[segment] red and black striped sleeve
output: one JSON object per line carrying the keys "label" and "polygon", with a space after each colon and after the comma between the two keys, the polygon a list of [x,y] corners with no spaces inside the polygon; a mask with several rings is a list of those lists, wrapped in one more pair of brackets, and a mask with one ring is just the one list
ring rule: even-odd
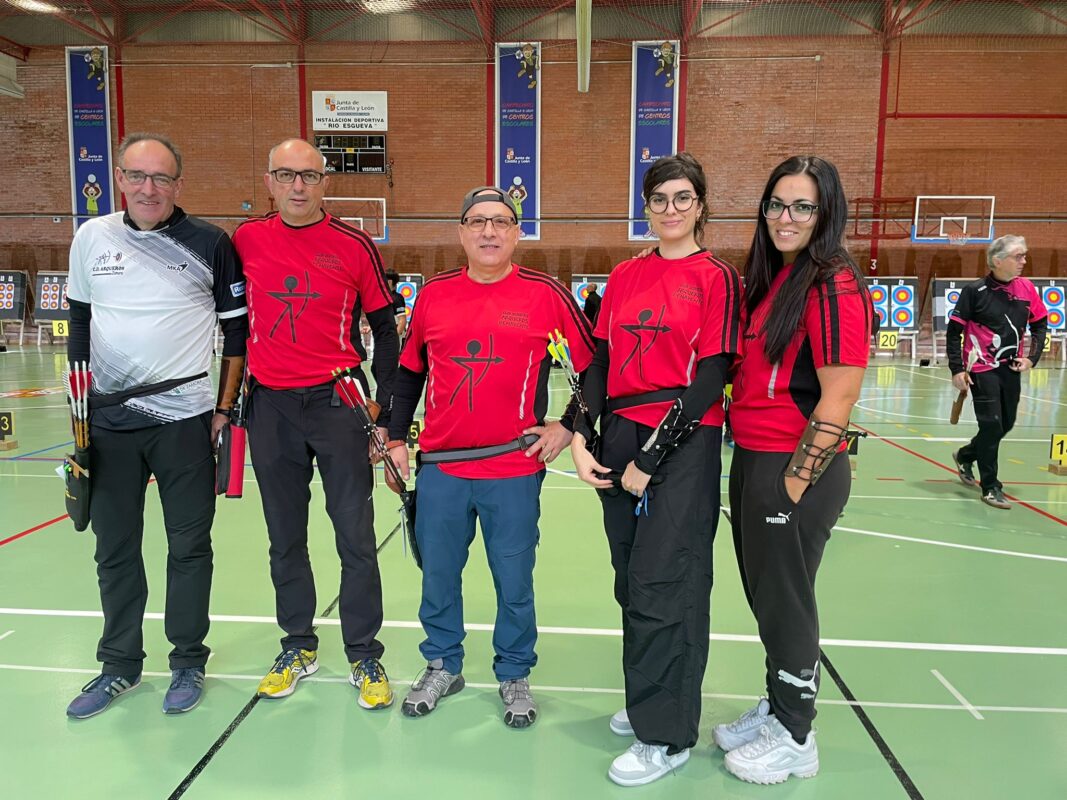
{"label": "red and black striped sleeve", "polygon": [[742,294],[740,276],[732,265],[709,254],[708,261],[710,270],[708,282],[706,286],[705,317],[702,323],[697,355],[698,359],[721,354],[733,355],[739,353],[741,334],[741,304]]}
{"label": "red and black striped sleeve", "polygon": [[364,231],[349,225],[337,218],[331,217],[328,224],[332,230],[350,239],[352,243],[355,257],[354,262],[355,274],[360,296],[362,310],[369,313],[392,304],[392,295],[389,289],[381,256],[372,238]]}
{"label": "red and black striped sleeve", "polygon": [[811,346],[816,369],[829,365],[842,365],[864,367],[868,364],[871,338],[874,326],[874,312],[869,293],[850,270],[844,269],[834,274],[829,280],[819,283],[810,290],[804,316],[804,323]]}

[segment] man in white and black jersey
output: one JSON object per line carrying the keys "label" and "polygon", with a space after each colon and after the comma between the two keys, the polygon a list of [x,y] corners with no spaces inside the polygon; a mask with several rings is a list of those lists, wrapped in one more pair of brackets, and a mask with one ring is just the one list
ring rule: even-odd
{"label": "man in white and black jersey", "polygon": [[[68,297],[71,308],[69,360],[88,361],[92,372],[90,446],[92,485],[91,518],[104,624],[97,655],[103,669],[67,707],[68,717],[87,718],[105,710],[115,697],[139,685],[144,657],[142,627],[147,591],[142,553],[144,501],[149,478],[155,476],[163,509],[168,545],[165,632],[173,646],[169,659],[173,677],[162,707],[167,714],[188,711],[200,701],[209,649],[203,644],[209,628],[208,609],[213,564],[210,534],[215,509],[213,444],[227,422],[243,373],[248,328],[244,276],[229,237],[223,230],[189,215],[175,205],[183,184],[181,154],[167,138],[153,134],[131,134],[120,144],[115,179],[124,196],[128,210],[88,221],[78,229],[71,247]],[[224,340],[218,395],[213,394],[209,374],[215,323],[221,322]]]}

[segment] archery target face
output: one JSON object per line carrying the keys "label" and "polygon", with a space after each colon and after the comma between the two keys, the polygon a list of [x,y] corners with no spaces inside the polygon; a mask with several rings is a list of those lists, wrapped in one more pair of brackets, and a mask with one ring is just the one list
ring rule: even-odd
{"label": "archery target face", "polygon": [[911,328],[915,326],[916,315],[915,310],[915,289],[912,285],[901,284],[891,288],[890,318],[892,327],[899,328]]}
{"label": "archery target face", "polygon": [[945,315],[946,321],[951,314],[959,300],[960,294],[960,289],[950,288],[945,290],[944,296],[945,304]]}
{"label": "archery target face", "polygon": [[888,300],[889,294],[887,287],[880,284],[872,284],[870,287],[870,292],[875,312],[879,322],[879,327],[883,328],[888,324],[889,314]]}
{"label": "archery target face", "polygon": [[1053,330],[1064,330],[1067,317],[1067,308],[1065,308],[1065,288],[1058,286],[1047,286],[1041,288],[1042,298],[1048,314],[1048,327]]}

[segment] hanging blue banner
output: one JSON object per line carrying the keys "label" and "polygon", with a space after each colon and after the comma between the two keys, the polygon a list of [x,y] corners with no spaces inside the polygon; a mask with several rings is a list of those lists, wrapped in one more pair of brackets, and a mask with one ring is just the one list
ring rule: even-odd
{"label": "hanging blue banner", "polygon": [[108,62],[108,48],[104,46],[66,47],[66,75],[71,173],[72,211],[75,216],[75,228],[89,219],[111,213],[113,209]]}
{"label": "hanging blue banner", "polygon": [[540,43],[497,44],[496,76],[496,182],[514,201],[518,210],[524,239],[539,240],[540,191]]}
{"label": "hanging blue banner", "polygon": [[633,42],[630,183],[630,209],[629,240],[639,240],[653,237],[647,221],[642,193],[642,183],[648,167],[658,159],[675,153],[677,144],[677,130],[679,42],[675,41]]}

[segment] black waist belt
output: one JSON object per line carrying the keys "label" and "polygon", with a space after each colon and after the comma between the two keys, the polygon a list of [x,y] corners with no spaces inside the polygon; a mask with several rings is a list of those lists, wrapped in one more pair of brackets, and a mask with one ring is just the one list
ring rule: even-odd
{"label": "black waist belt", "polygon": [[422,464],[442,463],[479,460],[527,449],[539,440],[539,436],[532,434],[526,434],[504,444],[473,448],[461,448],[429,452],[421,451],[418,458]]}
{"label": "black waist belt", "polygon": [[111,394],[91,396],[89,398],[89,406],[91,410],[118,405],[133,398],[159,394],[170,390],[182,385],[207,377],[208,373],[205,371],[193,376],[168,380],[136,387]]}
{"label": "black waist belt", "polygon": [[685,387],[676,387],[678,388],[665,389],[623,397],[613,398],[607,398],[607,409],[613,412],[637,406],[661,402],[669,402],[679,398],[685,392]]}

